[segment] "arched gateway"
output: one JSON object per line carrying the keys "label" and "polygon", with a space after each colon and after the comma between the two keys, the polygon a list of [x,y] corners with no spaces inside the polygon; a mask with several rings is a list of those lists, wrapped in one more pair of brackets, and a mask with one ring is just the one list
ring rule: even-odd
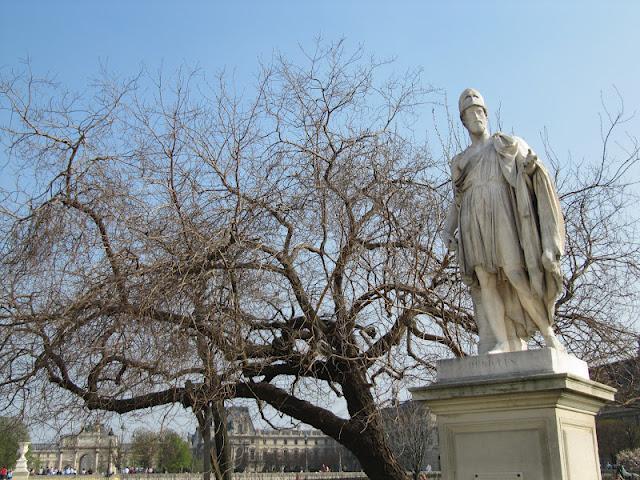
{"label": "arched gateway", "polygon": [[90,471],[94,473],[103,473],[107,471],[110,457],[112,470],[113,470],[119,447],[119,441],[112,431],[108,431],[103,425],[97,424],[85,427],[77,434],[62,436],[57,443],[49,444],[34,444],[30,452],[43,470],[61,470],[68,466],[72,467],[79,473],[83,471]]}

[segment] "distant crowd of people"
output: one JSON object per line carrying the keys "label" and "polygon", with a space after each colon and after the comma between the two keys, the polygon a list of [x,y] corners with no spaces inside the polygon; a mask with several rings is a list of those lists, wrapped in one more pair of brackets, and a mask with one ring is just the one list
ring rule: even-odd
{"label": "distant crowd of people", "polygon": [[[61,469],[53,468],[42,468],[35,474],[40,475],[76,475],[78,474],[77,470],[70,466]],[[93,474],[93,471],[89,470],[81,470],[81,474],[85,475],[89,475]]]}
{"label": "distant crowd of people", "polygon": [[130,474],[147,473],[145,474],[155,473],[154,469],[151,467],[128,467],[124,466],[126,467],[121,468],[120,474]]}
{"label": "distant crowd of people", "polygon": [[[71,466],[67,466],[61,469],[53,468],[42,468],[34,474],[41,475],[93,475],[94,471],[91,469],[81,469],[79,472]],[[120,474],[147,474],[156,473],[152,467],[130,467],[126,466],[120,469]],[[8,480],[12,478],[12,476],[2,475],[2,470],[0,470],[0,480]],[[103,472],[104,475],[107,475],[107,472]]]}

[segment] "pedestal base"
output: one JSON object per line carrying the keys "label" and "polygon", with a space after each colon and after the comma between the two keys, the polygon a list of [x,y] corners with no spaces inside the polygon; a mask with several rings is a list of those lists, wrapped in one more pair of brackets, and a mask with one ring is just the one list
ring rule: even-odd
{"label": "pedestal base", "polygon": [[[411,390],[415,401],[425,401],[437,416],[441,454],[441,467],[444,480],[507,480],[601,480],[594,417],[602,405],[613,398],[616,389],[588,380],[574,370],[576,363],[568,359],[550,364],[549,369],[557,373],[530,373],[523,376],[517,365],[526,365],[529,354],[538,361],[536,370],[540,371],[541,352],[520,352],[494,355],[453,360],[447,362],[445,378],[428,387]],[[470,373],[457,381],[449,374],[454,371]],[[482,365],[483,376],[474,375],[473,363]],[[507,366],[516,355],[515,371]],[[573,373],[559,372],[565,366]]]}

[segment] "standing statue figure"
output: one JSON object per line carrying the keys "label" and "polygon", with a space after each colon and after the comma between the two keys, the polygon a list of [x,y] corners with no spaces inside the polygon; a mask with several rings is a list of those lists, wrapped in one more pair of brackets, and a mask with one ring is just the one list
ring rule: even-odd
{"label": "standing statue figure", "polygon": [[460,117],[471,138],[471,146],[453,158],[451,166],[454,201],[447,217],[444,236],[450,250],[456,249],[463,281],[470,287],[480,342],[478,348],[480,354],[524,350],[528,339],[538,330],[543,336],[547,347],[564,350],[552,329],[555,302],[563,287],[559,261],[564,248],[564,222],[553,181],[535,154],[522,139],[502,133],[489,134],[487,112],[483,97],[475,89],[465,89],[459,99]]}
{"label": "standing statue figure", "polygon": [[18,458],[16,462],[16,466],[14,472],[14,477],[21,478],[29,475],[29,472],[26,455],[29,449],[30,442],[18,442],[18,448],[17,452]]}

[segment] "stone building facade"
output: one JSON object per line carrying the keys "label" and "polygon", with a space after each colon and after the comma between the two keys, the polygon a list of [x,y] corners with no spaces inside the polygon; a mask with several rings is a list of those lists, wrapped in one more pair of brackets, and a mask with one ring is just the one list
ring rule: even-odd
{"label": "stone building facade", "polygon": [[[247,407],[231,407],[226,410],[227,428],[235,470],[241,472],[306,471],[318,471],[325,465],[333,471],[361,471],[359,463],[353,454],[338,442],[318,430],[306,429],[256,429]],[[118,438],[101,424],[84,427],[79,433],[62,436],[57,443],[43,444],[36,443],[31,445],[31,453],[42,469],[62,470],[69,466],[79,472],[105,473],[111,458],[111,471],[115,471],[116,466],[137,466],[131,455],[131,444],[120,444]],[[204,444],[200,433],[197,429],[190,440],[196,468],[202,468]],[[435,469],[439,466],[437,438],[436,430],[430,433],[429,449],[424,461]],[[388,430],[395,431],[399,429],[398,412],[406,410],[407,404],[399,409],[384,409],[382,413]],[[415,418],[416,423],[425,422],[425,418]]]}
{"label": "stone building facade", "polygon": [[44,470],[51,469],[62,470],[68,467],[75,469],[79,473],[83,471],[90,472],[106,472],[110,461],[112,472],[119,447],[119,442],[116,436],[102,425],[91,425],[82,429],[81,433],[62,436],[57,443],[35,443],[31,445],[30,451],[32,456],[39,466]]}
{"label": "stone building facade", "polygon": [[[244,407],[231,407],[226,410],[228,432],[236,471],[258,472],[273,471],[318,471],[324,464],[334,471],[343,470],[360,470],[360,466],[351,452],[333,439],[316,430],[296,429],[262,430],[255,428],[248,409]],[[195,457],[202,458],[203,452],[203,441],[198,429],[191,438],[192,449]]]}
{"label": "stone building facade", "polygon": [[[329,466],[333,471],[342,470],[360,471],[358,462],[350,452],[336,441],[317,430],[288,429],[278,430],[260,430],[255,428],[248,409],[243,407],[231,407],[226,412],[231,451],[236,470],[248,472],[318,470],[324,465]],[[110,457],[112,472],[120,463],[136,467],[135,460],[130,457],[130,444],[120,444],[119,439],[101,424],[84,427],[78,434],[63,435],[56,443],[35,443],[31,445],[31,454],[43,471],[52,470],[62,471],[69,466],[78,472],[103,473],[107,471],[108,462]],[[196,461],[197,468],[202,468],[203,442],[200,434],[197,430],[191,437],[191,445]]]}

